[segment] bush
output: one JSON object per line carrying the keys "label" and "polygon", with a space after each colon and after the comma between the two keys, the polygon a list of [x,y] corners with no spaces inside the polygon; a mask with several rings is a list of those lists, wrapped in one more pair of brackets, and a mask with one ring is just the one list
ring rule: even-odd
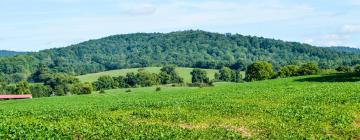
{"label": "bush", "polygon": [[352,71],[351,67],[347,66],[338,66],[340,67],[336,68],[336,71],[341,72],[352,72]]}
{"label": "bush", "polygon": [[208,83],[210,81],[208,77],[207,76],[207,72],[204,70],[199,69],[195,68],[191,73],[192,77],[192,83]]}
{"label": "bush", "polygon": [[30,87],[28,82],[26,81],[21,81],[17,83],[16,86],[15,93],[18,94],[30,94]]}
{"label": "bush", "polygon": [[355,72],[359,74],[360,74],[360,65],[356,65],[354,69],[354,73]]}
{"label": "bush", "polygon": [[280,77],[286,77],[295,76],[299,75],[299,66],[295,65],[287,65],[285,66],[280,68],[280,72],[279,70],[278,75]]}
{"label": "bush", "polygon": [[231,69],[227,67],[223,67],[223,68],[219,70],[219,76],[215,76],[218,77],[220,81],[226,81],[228,82],[233,81],[234,74],[232,73],[234,73]]}
{"label": "bush", "polygon": [[303,65],[302,65],[299,70],[298,74],[301,75],[310,75],[317,74],[321,71],[320,70],[316,64],[312,63],[307,63]]}
{"label": "bush", "polygon": [[107,89],[111,89],[117,87],[117,85],[113,78],[109,76],[103,76],[99,77],[97,81],[93,82],[92,86],[93,84],[93,86],[96,90]]}
{"label": "bush", "polygon": [[159,74],[159,79],[161,84],[165,84],[178,83],[182,83],[184,82],[182,77],[179,76],[176,72],[175,66],[165,66],[161,68],[161,72]]}
{"label": "bush", "polygon": [[138,70],[140,71],[136,74],[137,78],[137,82],[140,86],[145,87],[153,86],[154,85],[158,85],[159,83],[159,76],[156,74],[148,72],[144,70]]}
{"label": "bush", "polygon": [[248,67],[246,72],[246,76],[245,80],[250,81],[264,80],[267,79],[271,78],[273,75],[273,73],[272,64],[263,61],[259,61],[252,64]]}
{"label": "bush", "polygon": [[131,92],[131,89],[128,89],[124,92]]}
{"label": "bush", "polygon": [[31,93],[34,98],[43,97],[49,97],[52,93],[52,91],[50,87],[48,86],[47,86],[40,84],[36,84],[31,86],[30,85],[30,89]]}
{"label": "bush", "polygon": [[93,89],[92,85],[89,83],[79,83],[74,85],[73,85],[71,89],[71,93],[74,94],[80,95],[85,94],[91,94]]}
{"label": "bush", "polygon": [[156,90],[157,91],[161,91],[161,87],[157,87]]}
{"label": "bush", "polygon": [[102,89],[98,92],[101,94],[107,93],[105,91],[105,90]]}

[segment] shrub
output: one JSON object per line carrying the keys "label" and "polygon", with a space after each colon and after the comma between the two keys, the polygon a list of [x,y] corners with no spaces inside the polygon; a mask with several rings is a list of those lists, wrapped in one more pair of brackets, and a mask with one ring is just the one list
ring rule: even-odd
{"label": "shrub", "polygon": [[161,87],[157,87],[156,90],[157,91],[161,91]]}
{"label": "shrub", "polygon": [[247,69],[246,74],[246,78],[244,78],[248,81],[252,81],[263,80],[271,78],[273,75],[273,73],[272,64],[271,64],[267,62],[262,61],[258,61],[250,65]]}
{"label": "shrub", "polygon": [[176,72],[175,66],[169,65],[171,66],[165,66],[161,68],[161,72],[159,74],[159,79],[161,84],[165,84],[178,83],[182,83],[184,82],[182,77],[179,76]]}
{"label": "shrub", "polygon": [[232,77],[234,76],[233,72],[230,68],[226,67],[223,67],[223,68],[219,70],[219,74],[218,79],[222,81],[226,81],[228,82],[233,81],[234,78]]}
{"label": "shrub", "polygon": [[159,76],[156,74],[148,72],[144,70],[139,71],[136,75],[137,77],[137,82],[140,86],[145,87],[153,86],[154,85],[158,85],[159,83]]}
{"label": "shrub", "polygon": [[71,89],[71,93],[74,94],[80,95],[85,94],[91,94],[93,89],[92,85],[89,83],[79,83],[74,85],[73,85]]}
{"label": "shrub", "polygon": [[354,69],[354,73],[355,72],[359,74],[360,74],[360,65],[356,65]]}
{"label": "shrub", "polygon": [[93,86],[96,90],[107,89],[111,89],[116,87],[116,84],[113,78],[109,76],[103,76],[99,77],[97,81],[93,82]]}
{"label": "shrub", "polygon": [[299,68],[299,70],[298,74],[301,75],[311,75],[316,74],[320,72],[320,70],[316,64],[312,63],[307,63],[303,65]]}
{"label": "shrub", "polygon": [[347,66],[338,66],[340,67],[336,68],[336,71],[341,72],[352,72],[352,71],[351,67]]}
{"label": "shrub", "polygon": [[30,92],[30,87],[28,82],[26,81],[21,81],[16,84],[16,88],[15,90],[16,94],[29,94]]}
{"label": "shrub", "polygon": [[285,66],[280,68],[279,73],[278,71],[278,76],[280,77],[284,77],[297,76],[299,71],[299,66],[295,65],[287,65]]}
{"label": "shrub", "polygon": [[41,97],[49,97],[52,93],[52,91],[50,87],[48,86],[47,86],[40,84],[36,84],[31,86],[30,85],[30,90],[32,95],[34,98]]}
{"label": "shrub", "polygon": [[106,93],[105,90],[102,89],[98,92],[102,94]]}
{"label": "shrub", "polygon": [[131,92],[131,89],[128,89],[124,92]]}
{"label": "shrub", "polygon": [[207,83],[209,82],[209,78],[207,76],[207,72],[205,70],[201,70],[201,69],[196,68],[191,72],[192,78],[192,83]]}

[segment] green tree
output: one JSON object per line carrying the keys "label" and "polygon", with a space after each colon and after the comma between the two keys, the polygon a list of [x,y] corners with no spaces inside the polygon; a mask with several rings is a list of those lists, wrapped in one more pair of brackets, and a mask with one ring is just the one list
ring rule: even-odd
{"label": "green tree", "polygon": [[227,81],[228,82],[233,81],[234,77],[235,76],[234,71],[227,67],[223,67],[223,68],[219,70],[219,80],[223,81]]}
{"label": "green tree", "polygon": [[312,62],[304,64],[300,67],[299,71],[299,75],[311,75],[316,74],[320,72],[320,70],[316,64],[314,63],[310,63]]}
{"label": "green tree", "polygon": [[352,71],[351,67],[347,66],[339,66],[339,67],[335,69],[339,72],[352,72]]}
{"label": "green tree", "polygon": [[360,64],[359,64],[355,66],[354,71],[355,72],[359,74],[360,74]]}
{"label": "green tree", "polygon": [[30,94],[30,87],[28,82],[26,81],[21,81],[17,83],[16,86],[16,94]]}
{"label": "green tree", "polygon": [[144,70],[142,70],[140,69],[136,76],[137,78],[138,84],[143,87],[153,86],[154,85],[158,85],[159,83],[159,76],[156,74],[151,73]]}
{"label": "green tree", "polygon": [[233,71],[232,74],[232,80],[230,81],[238,83],[240,82],[243,82],[243,78],[241,72],[242,71]]}
{"label": "green tree", "polygon": [[68,94],[71,88],[71,85],[74,84],[81,82],[76,77],[64,74],[51,74],[49,78],[44,81],[44,85],[45,85],[49,86],[52,90],[52,95],[57,95],[62,96]]}
{"label": "green tree", "polygon": [[83,94],[91,94],[93,90],[93,88],[91,84],[89,83],[76,83],[78,84],[74,84],[71,89],[71,93],[74,94],[80,95]]}
{"label": "green tree", "polygon": [[207,76],[207,72],[205,70],[201,70],[201,69],[196,68],[191,72],[192,78],[192,83],[209,83],[210,81],[208,77]]}
{"label": "green tree", "polygon": [[263,80],[271,78],[273,75],[272,63],[271,65],[270,63],[263,61],[259,61],[250,65],[247,69],[246,74],[246,78],[244,78],[248,81],[252,81]]}
{"label": "green tree", "polygon": [[93,87],[97,90],[112,89],[117,87],[117,85],[115,84],[117,84],[112,77],[108,76],[100,76],[97,81],[93,82]]}
{"label": "green tree", "polygon": [[299,66],[295,65],[287,65],[282,67],[281,67],[278,73],[278,76],[283,77],[297,76],[299,73]]}
{"label": "green tree", "polygon": [[183,78],[178,75],[176,71],[176,67],[172,65],[168,65],[170,66],[165,66],[161,68],[159,75],[160,83],[163,84],[179,83],[183,83]]}
{"label": "green tree", "polygon": [[133,72],[129,72],[131,73],[127,73],[126,76],[125,80],[126,84],[130,87],[136,87],[138,84],[138,80],[136,74]]}
{"label": "green tree", "polygon": [[120,88],[125,88],[129,87],[125,81],[126,78],[123,76],[119,76],[117,77],[113,77],[114,82],[115,82],[117,87]]}

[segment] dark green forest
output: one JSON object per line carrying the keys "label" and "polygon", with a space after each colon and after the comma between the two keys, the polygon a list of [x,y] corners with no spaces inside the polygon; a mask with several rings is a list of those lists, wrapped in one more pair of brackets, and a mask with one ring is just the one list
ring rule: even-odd
{"label": "dark green forest", "polygon": [[311,45],[264,38],[260,37],[246,36],[235,34],[223,34],[194,30],[168,33],[140,33],[117,35],[107,37],[95,40],[91,40],[78,44],[62,48],[50,49],[18,56],[0,58],[0,76],[3,81],[14,82],[23,80],[27,80],[38,70],[39,66],[46,66],[51,72],[58,73],[65,73],[73,75],[78,75],[116,69],[152,66],[162,66],[170,64],[185,67],[208,68],[220,68],[224,66],[239,70],[245,70],[247,66],[259,60],[269,62],[273,65],[274,69],[279,69],[281,66],[290,64],[299,65],[309,62],[315,63],[321,68],[335,68],[339,66],[353,66],[360,63],[360,55],[352,53],[341,52],[325,48],[311,46]]}

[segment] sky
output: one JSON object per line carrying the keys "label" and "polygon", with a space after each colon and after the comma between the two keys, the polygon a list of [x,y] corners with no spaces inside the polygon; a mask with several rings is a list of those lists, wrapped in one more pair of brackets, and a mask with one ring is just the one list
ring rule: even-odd
{"label": "sky", "polygon": [[346,46],[360,48],[360,0],[140,0],[44,0],[0,0],[0,50],[29,51],[36,51],[58,47],[62,47],[88,40],[119,34],[142,32],[168,32],[195,29],[221,33],[234,33],[306,43],[318,46]]}

